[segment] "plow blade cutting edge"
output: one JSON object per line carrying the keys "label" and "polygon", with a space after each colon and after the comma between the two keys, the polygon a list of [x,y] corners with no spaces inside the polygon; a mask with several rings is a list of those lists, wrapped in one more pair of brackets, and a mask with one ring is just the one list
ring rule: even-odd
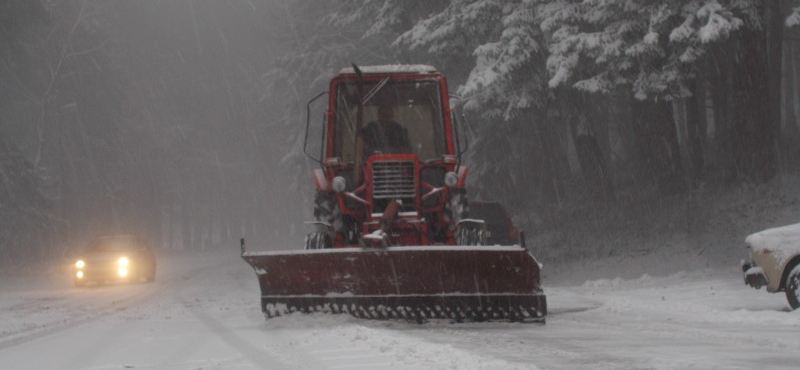
{"label": "plow blade cutting edge", "polygon": [[547,311],[545,297],[540,286],[540,265],[527,250],[518,246],[405,246],[372,249],[358,248],[342,248],[279,252],[242,252],[242,256],[253,268],[258,276],[261,292],[261,308],[267,318],[293,312],[319,312],[346,313],[357,317],[375,319],[404,319],[422,321],[429,319],[449,319],[457,321],[504,321],[543,322]]}

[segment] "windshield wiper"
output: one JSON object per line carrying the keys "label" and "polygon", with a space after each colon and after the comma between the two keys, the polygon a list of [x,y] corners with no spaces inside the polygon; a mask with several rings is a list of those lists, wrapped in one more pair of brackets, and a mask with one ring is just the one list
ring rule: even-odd
{"label": "windshield wiper", "polygon": [[385,77],[377,83],[367,94],[363,97],[362,104],[365,104],[389,81],[389,77]]}

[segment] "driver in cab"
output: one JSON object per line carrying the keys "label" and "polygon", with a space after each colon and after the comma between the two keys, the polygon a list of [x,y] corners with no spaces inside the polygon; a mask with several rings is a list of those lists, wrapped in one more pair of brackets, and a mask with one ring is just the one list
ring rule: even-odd
{"label": "driver in cab", "polygon": [[377,120],[369,123],[359,132],[364,141],[365,154],[369,155],[376,154],[411,153],[411,147],[408,135],[407,129],[394,120],[394,111],[391,105],[380,105],[377,111]]}

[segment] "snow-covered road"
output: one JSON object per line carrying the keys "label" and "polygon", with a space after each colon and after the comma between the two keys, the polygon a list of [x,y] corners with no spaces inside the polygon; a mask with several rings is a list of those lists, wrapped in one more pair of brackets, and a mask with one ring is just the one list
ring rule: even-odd
{"label": "snow-covered road", "polygon": [[52,274],[47,277],[2,277],[0,284],[0,369],[394,369],[797,369],[800,365],[800,312],[789,312],[784,296],[746,288],[736,268],[680,272],[669,276],[592,280],[576,285],[554,286],[544,281],[550,312],[546,325],[502,323],[450,324],[446,322],[413,323],[366,321],[345,316],[295,315],[265,321],[259,310],[257,281],[252,270],[234,253],[162,256],[156,283],[73,288],[67,275]]}

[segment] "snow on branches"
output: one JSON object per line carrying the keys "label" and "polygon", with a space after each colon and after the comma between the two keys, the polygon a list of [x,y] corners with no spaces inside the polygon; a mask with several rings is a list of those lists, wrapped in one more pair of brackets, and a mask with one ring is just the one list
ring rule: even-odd
{"label": "snow on branches", "polygon": [[696,13],[698,18],[706,20],[705,24],[698,30],[698,35],[702,43],[710,43],[727,37],[742,26],[744,22],[740,19],[733,16],[731,12],[723,8],[720,4],[715,1],[711,1],[700,8]]}
{"label": "snow on branches", "polygon": [[393,45],[405,45],[412,49],[425,48],[431,53],[439,54],[457,50],[472,50],[477,41],[487,39],[497,29],[503,9],[504,2],[500,0],[452,0],[443,10],[419,21],[409,30],[404,33],[395,41]]}
{"label": "snow on branches", "polygon": [[542,27],[551,37],[547,66],[551,77],[549,83],[551,87],[566,85],[580,90],[594,92],[607,92],[619,86],[631,86],[636,97],[640,99],[651,97],[670,99],[690,94],[685,87],[686,81],[694,78],[695,70],[694,65],[713,44],[723,42],[753,19],[757,19],[752,1],[684,0],[658,2],[643,0],[561,0],[562,6],[545,6]]}
{"label": "snow on branches", "polygon": [[785,23],[787,27],[791,27],[800,26],[800,0],[795,0],[794,2],[796,6],[797,7],[794,7],[790,14],[787,18]]}
{"label": "snow on branches", "polygon": [[536,71],[540,53],[544,50],[542,46],[542,34],[536,25],[534,1],[470,0],[452,0],[444,10],[419,22],[395,41],[395,45],[405,45],[412,49],[426,48],[429,53],[439,54],[471,52],[477,60],[466,81],[457,91],[466,98],[465,108],[480,111],[484,117],[499,117],[506,119],[513,117],[517,111],[539,105],[545,95],[541,93],[541,83],[530,83],[539,79],[538,73],[531,73],[530,69]]}
{"label": "snow on branches", "polygon": [[[726,42],[744,29],[757,30],[762,27],[761,2],[749,0],[461,0],[439,1],[425,12],[415,12],[410,8],[419,1],[385,0],[338,0],[347,6],[333,18],[345,23],[372,21],[363,37],[368,37],[391,30],[397,36],[391,44],[392,48],[427,53],[442,60],[471,54],[475,59],[467,80],[457,91],[466,97],[466,108],[480,111],[486,116],[510,118],[519,110],[540,106],[553,88],[566,87],[589,92],[605,93],[628,87],[637,98],[670,99],[689,95],[688,82],[696,77],[698,66],[710,50]],[[795,0],[796,7],[786,20],[787,26],[800,25],[800,0]]]}
{"label": "snow on branches", "polygon": [[510,119],[520,110],[542,105],[543,99],[542,87],[536,69],[537,61],[542,59],[539,53],[544,50],[541,44],[542,34],[535,26],[535,13],[531,7],[523,3],[513,3],[505,8],[501,19],[502,27],[498,41],[486,43],[477,47],[474,52],[477,61],[465,84],[457,91],[469,98],[465,108],[477,110],[482,107],[491,106],[497,109],[484,111],[485,116],[500,116],[504,119]]}

